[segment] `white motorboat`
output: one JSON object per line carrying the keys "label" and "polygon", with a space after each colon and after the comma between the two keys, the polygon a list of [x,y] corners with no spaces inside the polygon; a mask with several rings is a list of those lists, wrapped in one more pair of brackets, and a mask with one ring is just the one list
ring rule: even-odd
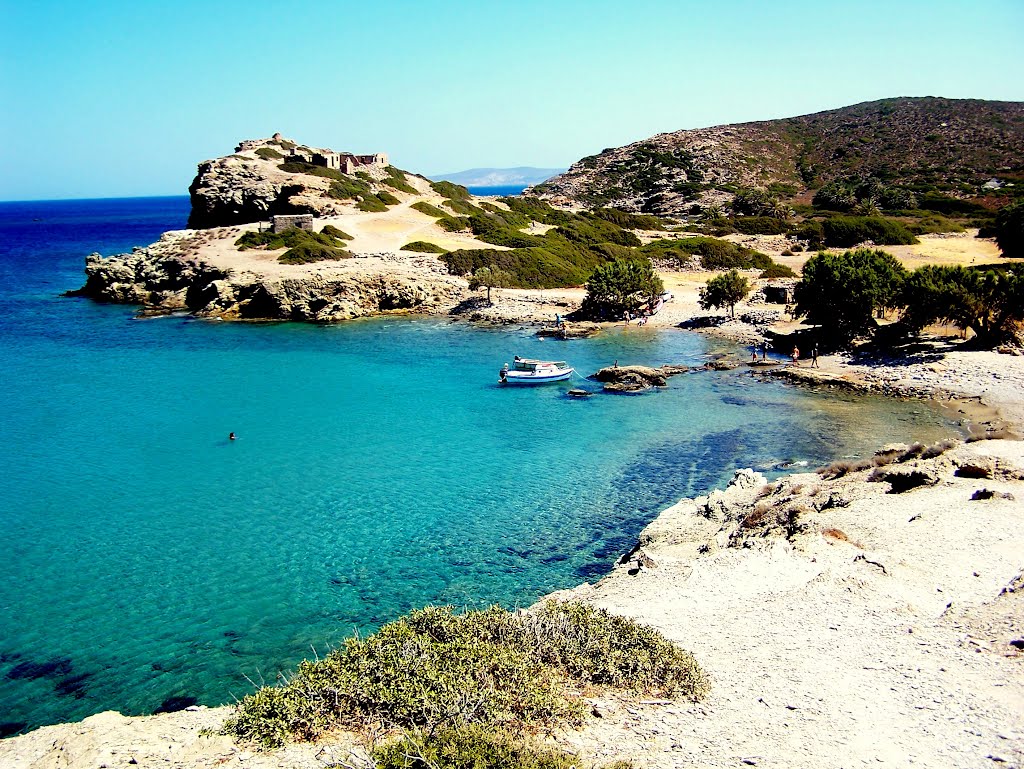
{"label": "white motorboat", "polygon": [[517,356],[511,367],[506,363],[499,373],[499,384],[540,384],[566,380],[570,378],[575,370],[564,361],[545,361],[521,358]]}

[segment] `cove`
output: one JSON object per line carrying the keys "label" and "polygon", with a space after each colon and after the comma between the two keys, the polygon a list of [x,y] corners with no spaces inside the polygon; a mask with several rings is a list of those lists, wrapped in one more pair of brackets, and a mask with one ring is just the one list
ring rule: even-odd
{"label": "cove", "polygon": [[502,388],[497,370],[514,355],[566,359],[585,375],[613,362],[697,364],[735,348],[692,333],[629,328],[569,342],[536,339],[528,329],[488,330],[436,318],[384,318],[323,327],[288,324],[230,324],[173,317],[134,321],[131,309],[56,297],[80,279],[70,250],[38,235],[21,251],[3,253],[8,313],[3,320],[0,441],[0,546],[7,557],[0,561],[0,694],[6,723],[31,726],[75,719],[106,709],[145,714],[173,701],[221,704],[357,631],[366,632],[422,604],[525,606],[546,593],[600,577],[661,508],[726,482],[738,466],[778,472],[779,463],[805,462],[811,467],[838,457],[868,453],[886,440],[929,440],[949,433],[949,424],[923,403],[810,392],[750,378],[745,369],[680,375],[662,392],[569,399],[566,387]]}

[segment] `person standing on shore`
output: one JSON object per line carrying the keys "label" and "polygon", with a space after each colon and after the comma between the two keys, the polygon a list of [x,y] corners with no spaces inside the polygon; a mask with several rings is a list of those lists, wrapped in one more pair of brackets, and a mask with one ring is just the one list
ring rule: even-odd
{"label": "person standing on shore", "polygon": [[816,367],[820,368],[818,361],[818,347],[816,342],[812,348],[811,367]]}
{"label": "person standing on shore", "polygon": [[799,366],[799,358],[800,352],[798,347],[794,345],[791,355],[792,361],[794,366]]}

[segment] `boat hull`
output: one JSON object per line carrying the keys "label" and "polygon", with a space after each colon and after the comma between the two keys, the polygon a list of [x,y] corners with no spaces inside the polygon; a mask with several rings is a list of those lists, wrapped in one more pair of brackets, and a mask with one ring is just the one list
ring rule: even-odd
{"label": "boat hull", "polygon": [[568,370],[551,373],[539,374],[511,371],[505,372],[501,380],[501,384],[516,385],[523,385],[544,384],[548,383],[568,380],[573,374],[573,368]]}

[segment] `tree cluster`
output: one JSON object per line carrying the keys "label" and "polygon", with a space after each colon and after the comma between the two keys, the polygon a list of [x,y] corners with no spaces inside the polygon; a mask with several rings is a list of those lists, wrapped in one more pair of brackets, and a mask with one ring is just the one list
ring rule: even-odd
{"label": "tree cluster", "polygon": [[886,185],[876,178],[872,177],[863,178],[854,176],[831,181],[820,189],[814,196],[813,203],[816,207],[839,211],[852,212],[868,216],[877,215],[881,209],[895,210],[916,209],[919,201],[911,191],[898,187]]}
{"label": "tree cluster", "polygon": [[891,254],[878,250],[859,249],[842,253],[820,253],[810,258],[803,268],[803,276],[796,288],[796,313],[820,327],[825,344],[844,345],[858,337],[869,336],[878,328],[875,318],[892,309],[902,309],[900,326],[909,333],[915,333],[932,323],[943,321],[974,332],[977,346],[993,346],[1013,337],[1024,321],[1024,269],[1017,267],[1001,270],[943,266],[926,266],[909,273]]}

